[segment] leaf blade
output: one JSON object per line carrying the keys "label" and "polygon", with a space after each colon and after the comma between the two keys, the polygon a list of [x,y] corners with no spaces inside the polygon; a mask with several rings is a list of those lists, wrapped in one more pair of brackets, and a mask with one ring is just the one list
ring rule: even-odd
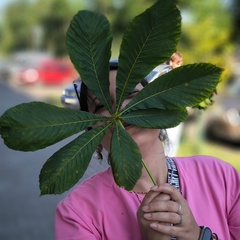
{"label": "leaf blade", "polygon": [[119,110],[123,101],[132,90],[144,77],[148,75],[150,71],[159,64],[167,60],[176,49],[177,44],[180,38],[181,30],[181,16],[179,11],[173,1],[159,0],[155,4],[140,15],[134,18],[124,34],[120,50],[117,80],[117,110]]}
{"label": "leaf blade", "polygon": [[79,11],[74,17],[69,26],[66,37],[66,43],[68,51],[70,58],[74,65],[76,69],[79,73],[83,82],[87,85],[90,90],[100,101],[107,108],[109,112],[112,112],[109,90],[109,62],[111,54],[111,50],[112,36],[109,23],[106,17],[100,14],[87,11]]}
{"label": "leaf blade", "polygon": [[125,115],[121,116],[121,120],[131,125],[134,125],[143,128],[147,128],[162,129],[171,128],[176,126],[181,122],[185,120],[188,116],[186,109],[174,109],[170,110],[152,109],[146,109],[142,110],[137,110],[129,113]]}
{"label": "leaf blade", "polygon": [[87,128],[100,121],[106,120],[108,118],[99,116],[86,112],[61,108],[41,102],[33,102],[27,103],[20,104],[6,111],[0,118],[0,133],[6,145],[14,150],[29,151],[33,151],[44,148],[62,140]]}
{"label": "leaf blade", "polygon": [[219,68],[211,64],[205,63],[201,63],[197,64],[192,64],[186,65],[182,67],[177,68],[168,73],[161,76],[146,86],[129,102],[121,112],[124,113],[141,109],[153,108],[166,109],[173,109],[189,107],[193,106],[200,103],[205,99],[209,97],[215,89],[220,80],[222,69]]}
{"label": "leaf blade", "polygon": [[71,142],[59,150],[55,153],[47,160],[42,169],[39,178],[40,185],[41,195],[50,194],[60,194],[67,190],[76,184],[78,180],[82,177],[88,166],[90,162],[92,154],[96,149],[102,138],[106,132],[109,128],[111,124],[109,124],[91,130],[81,135]]}
{"label": "leaf blade", "polygon": [[142,168],[142,163],[141,159],[142,159],[140,151],[137,145],[128,133],[124,129],[121,124],[122,123],[117,123],[114,129],[112,138],[111,142],[111,146],[110,157],[113,174],[115,181],[118,185],[118,186],[123,187],[127,190],[132,190],[135,184],[140,177]]}

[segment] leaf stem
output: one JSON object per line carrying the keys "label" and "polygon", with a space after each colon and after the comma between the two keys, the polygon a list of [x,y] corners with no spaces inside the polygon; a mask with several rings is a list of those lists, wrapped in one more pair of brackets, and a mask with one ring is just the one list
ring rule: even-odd
{"label": "leaf stem", "polygon": [[155,180],[149,170],[144,160],[142,158],[142,161],[143,165],[146,170],[154,185],[158,185],[157,184]]}

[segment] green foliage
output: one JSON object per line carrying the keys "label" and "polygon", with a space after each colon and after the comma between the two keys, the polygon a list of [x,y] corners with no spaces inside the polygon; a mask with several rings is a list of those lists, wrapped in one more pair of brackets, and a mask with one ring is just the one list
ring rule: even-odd
{"label": "green foliage", "polygon": [[[157,1],[154,6],[140,15],[134,18],[127,28],[124,34],[120,50],[119,61],[119,70],[117,76],[117,88],[116,92],[117,106],[117,111],[119,111],[123,101],[133,89],[153,68],[169,59],[172,53],[176,50],[176,46],[180,38],[181,30],[181,16],[179,10],[173,7],[172,1],[170,1],[161,5],[162,1]],[[135,26],[142,26],[141,29]],[[160,43],[162,47],[159,47]]]}
{"label": "green foliage", "polygon": [[140,177],[142,168],[141,155],[140,151],[137,145],[134,141],[125,130],[120,121],[117,121],[114,130],[112,138],[110,154],[111,163],[113,174],[115,181],[120,187],[124,187],[128,190],[132,190],[136,182]]}
{"label": "green foliage", "polygon": [[134,18],[130,25],[126,28],[120,50],[116,84],[116,96],[117,106],[115,111],[111,104],[109,89],[109,64],[112,35],[108,21],[103,15],[86,11],[80,11],[73,19],[67,32],[66,42],[70,58],[81,76],[83,81],[91,91],[105,106],[110,113],[110,117],[102,117],[86,112],[62,109],[45,104],[36,102],[20,105],[6,111],[0,118],[0,132],[6,145],[14,149],[29,151],[40,149],[98,123],[98,126],[82,134],[70,143],[58,151],[49,158],[42,168],[40,176],[40,184],[41,194],[54,194],[61,193],[73,186],[82,176],[87,168],[93,152],[107,131],[113,131],[110,154],[113,174],[116,184],[131,191],[141,174],[142,166],[142,158],[138,146],[124,128],[122,121],[141,127],[161,129],[175,126],[187,118],[186,107],[194,107],[210,96],[217,86],[222,70],[214,65],[204,63],[188,65],[172,71],[150,83],[134,97],[122,110],[121,106],[124,100],[140,81],[156,66],[169,58],[176,49],[181,33],[181,14],[172,0],[160,0],[140,15]]}
{"label": "green foliage", "polygon": [[66,42],[70,58],[78,72],[81,73],[81,77],[84,81],[90,90],[95,93],[95,95],[107,108],[110,113],[111,111],[111,104],[109,92],[109,84],[108,77],[109,61],[111,54],[111,47],[112,37],[108,20],[102,15],[86,11],[82,11],[80,14],[76,15],[71,23],[69,28],[67,32]]}
{"label": "green foliage", "polygon": [[34,102],[30,103],[24,103],[16,106],[6,111],[1,118],[1,135],[5,140],[5,144],[15,150],[28,151],[32,151],[44,148],[64,139],[87,128],[100,121],[102,121],[106,118],[88,113],[72,110],[60,108],[55,106],[40,102]]}
{"label": "green foliage", "polygon": [[[39,0],[32,1],[28,0],[11,1],[6,9],[5,14],[1,16],[2,20],[0,50],[10,52],[21,49],[43,49],[58,55],[68,54],[64,42],[66,30],[72,17],[76,13],[76,9],[89,9],[104,14],[108,19],[111,24],[114,38],[112,50],[112,56],[117,58],[118,54],[120,41],[124,30],[130,19],[142,12],[146,8],[151,6],[156,0],[133,0],[129,1],[123,0]],[[211,62],[226,69],[224,75],[229,75],[231,64],[231,56],[233,51],[230,36],[233,30],[232,16],[237,14],[237,11],[229,12],[222,0],[214,0],[210,1],[206,0],[193,0],[189,1],[183,0],[179,0],[179,6],[183,13],[183,19],[185,19],[185,14],[194,16],[194,20],[187,18],[183,25],[182,31],[183,35],[178,49],[183,53],[185,63],[192,63],[196,61],[207,61],[211,58]],[[37,40],[36,32],[40,30],[40,36]],[[237,8],[238,0],[233,0],[236,2],[235,11]],[[10,8],[15,10],[9,11]]]}
{"label": "green foliage", "polygon": [[[145,87],[122,111],[125,112],[137,110],[142,109],[154,108],[165,109],[181,109],[190,106],[192,107],[196,105],[206,99],[212,94],[213,90],[219,81],[219,68],[213,65],[204,63],[198,64],[193,64],[182,67],[177,68],[173,70],[166,75],[161,76],[153,82]],[[209,89],[206,89],[206,84],[208,84]]]}
{"label": "green foliage", "polygon": [[67,0],[38,0],[35,5],[37,10],[39,11],[37,15],[39,20],[39,24],[43,30],[43,37],[42,41],[43,41],[42,47],[57,56],[63,56],[67,55],[67,51],[65,43],[65,38],[67,27],[71,19],[73,14],[75,14],[75,8],[74,11],[71,7],[71,3]]}
{"label": "green foliage", "polygon": [[56,194],[61,193],[67,190],[75,184],[82,176],[86,170],[91,159],[92,154],[95,150],[104,135],[109,128],[110,124],[97,128],[85,133],[81,135],[71,142],[59,150],[49,158],[42,168],[40,175],[40,184],[41,194],[50,194],[54,193]]}
{"label": "green foliage", "polygon": [[27,0],[21,0],[9,5],[6,9],[4,22],[6,23],[2,27],[1,48],[5,50],[5,52],[9,52],[28,48],[32,46],[33,38],[34,38],[33,31],[35,20],[33,15],[29,14],[32,10],[31,6]]}
{"label": "green foliage", "polygon": [[38,0],[34,1],[28,0],[15,0],[17,1],[12,1],[7,5],[3,16],[1,16],[2,20],[1,25],[1,32],[0,51],[2,52],[9,53],[20,50],[45,50],[52,53],[57,56],[63,56],[67,55],[67,51],[65,43],[65,37],[67,28],[72,17],[76,12],[76,7],[78,9],[82,7],[81,1],[77,3],[73,3],[73,0]]}
{"label": "green foliage", "polygon": [[201,1],[197,0],[182,0],[178,2],[181,10],[182,9],[184,13],[184,22],[182,32],[182,37],[179,46],[179,50],[183,55],[185,64],[192,63],[196,61],[201,61],[208,62],[211,58],[211,62],[225,69],[223,75],[225,80],[230,76],[232,67],[232,56],[234,49],[233,43],[231,41],[231,36],[233,28],[232,16],[231,14],[221,0],[210,0],[212,1],[204,0]]}

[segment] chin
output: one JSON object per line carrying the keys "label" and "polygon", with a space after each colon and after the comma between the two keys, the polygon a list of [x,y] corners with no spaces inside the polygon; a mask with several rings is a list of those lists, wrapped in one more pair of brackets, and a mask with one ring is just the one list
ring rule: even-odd
{"label": "chin", "polygon": [[151,129],[138,128],[138,129],[131,133],[130,131],[128,132],[139,147],[143,144],[150,143],[156,141],[156,139],[159,140],[159,136],[160,130],[156,129]]}

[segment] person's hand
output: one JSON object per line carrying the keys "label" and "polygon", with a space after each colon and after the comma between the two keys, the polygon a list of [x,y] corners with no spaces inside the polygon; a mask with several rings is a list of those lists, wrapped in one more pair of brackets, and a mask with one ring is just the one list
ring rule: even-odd
{"label": "person's hand", "polygon": [[[196,222],[190,209],[186,201],[181,194],[177,188],[168,184],[162,184],[158,186],[154,186],[151,190],[145,197],[140,207],[144,213],[142,217],[149,221],[149,228],[153,229],[159,233],[169,236],[175,236],[179,240],[191,240],[198,239],[200,231],[200,229]],[[168,199],[162,200],[160,196],[168,196]]]}
{"label": "person's hand", "polygon": [[[144,214],[147,214],[143,211],[143,207],[146,206],[151,203],[160,204],[161,204],[162,201],[168,201],[170,200],[170,196],[167,194],[162,193],[157,191],[150,191],[145,197],[142,202],[137,212],[137,214],[138,222],[141,233],[142,240],[170,240],[171,238],[170,236],[154,230],[154,228],[151,228],[150,225],[155,223],[155,221],[152,221],[144,217]],[[170,225],[170,223],[169,223],[163,223],[161,224]]]}

